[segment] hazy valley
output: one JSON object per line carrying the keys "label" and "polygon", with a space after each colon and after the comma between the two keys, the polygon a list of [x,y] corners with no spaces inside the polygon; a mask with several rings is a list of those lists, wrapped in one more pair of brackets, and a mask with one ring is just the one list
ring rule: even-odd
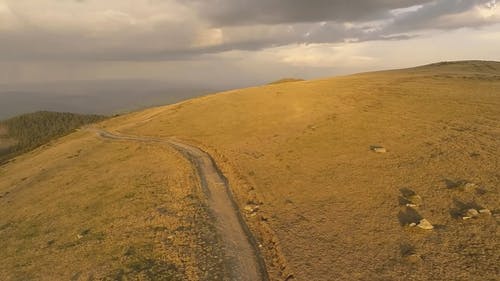
{"label": "hazy valley", "polygon": [[198,86],[151,80],[83,80],[81,81],[72,81],[0,84],[0,120],[18,115],[42,110],[88,114],[113,115],[159,105],[172,103],[216,91],[221,89],[214,86]]}

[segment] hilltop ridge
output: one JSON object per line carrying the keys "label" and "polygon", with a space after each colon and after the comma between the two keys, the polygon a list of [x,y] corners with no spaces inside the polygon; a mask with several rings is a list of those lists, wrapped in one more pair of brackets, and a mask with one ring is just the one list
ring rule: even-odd
{"label": "hilltop ridge", "polygon": [[465,74],[475,74],[488,76],[489,75],[500,75],[500,62],[496,61],[467,60],[465,61],[446,61],[415,67],[410,69],[421,71],[436,72],[447,72],[452,73],[456,75]]}

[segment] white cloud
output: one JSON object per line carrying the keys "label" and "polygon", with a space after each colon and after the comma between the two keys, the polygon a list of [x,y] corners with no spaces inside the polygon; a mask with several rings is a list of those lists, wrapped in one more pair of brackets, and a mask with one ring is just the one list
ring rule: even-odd
{"label": "white cloud", "polygon": [[309,44],[291,45],[267,50],[267,53],[272,55],[282,62],[294,66],[300,66],[320,68],[330,68],[334,66],[343,65],[347,64],[351,67],[360,67],[369,62],[372,62],[376,60],[375,58],[360,54],[359,49],[360,45],[347,43],[339,43],[335,44]]}
{"label": "white cloud", "polygon": [[197,36],[195,42],[190,46],[192,47],[199,48],[215,46],[220,45],[224,43],[224,35],[223,31],[219,28],[211,28],[213,29],[208,29],[200,30]]}
{"label": "white cloud", "polygon": [[0,32],[5,31],[13,30],[14,29],[18,26],[18,22],[16,17],[15,16],[7,3],[2,0],[0,0]]}
{"label": "white cloud", "polygon": [[95,30],[96,26],[103,29],[110,27],[114,30],[117,24],[126,27],[133,25],[148,27],[165,22],[176,23],[193,20],[195,16],[194,11],[188,9],[175,1],[160,1],[154,2],[146,0],[123,1],[115,0],[98,1],[94,0],[79,1],[31,0],[3,0],[22,22],[28,25],[51,29],[70,28],[74,28],[84,30]]}
{"label": "white cloud", "polygon": [[500,22],[500,8],[496,5],[492,5],[490,2],[489,5],[480,5],[476,6],[472,9],[460,13],[448,15],[441,16],[438,20],[438,25],[441,27],[446,27],[450,28],[474,26],[480,26],[486,24],[492,24]]}
{"label": "white cloud", "polygon": [[390,13],[395,16],[401,16],[410,13],[416,12],[422,8],[424,6],[422,5],[413,5],[413,6],[402,8],[401,8],[390,10]]}

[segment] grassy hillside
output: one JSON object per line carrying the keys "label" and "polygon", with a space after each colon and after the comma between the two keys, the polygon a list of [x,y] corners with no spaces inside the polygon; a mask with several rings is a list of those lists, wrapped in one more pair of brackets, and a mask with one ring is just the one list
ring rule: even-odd
{"label": "grassy hillside", "polygon": [[[242,206],[256,197],[261,203],[259,216],[252,218],[255,233],[266,223],[274,230],[278,242],[271,242],[266,246],[269,263],[275,263],[276,247],[284,258],[279,259],[298,280],[331,280],[331,275],[343,280],[426,280],[431,276],[437,280],[493,280],[498,273],[499,247],[497,232],[499,195],[500,99],[500,63],[473,61],[437,64],[410,69],[370,73],[311,81],[279,84],[232,91],[205,97],[112,120],[107,127],[136,135],[176,136],[200,145],[216,157],[223,167],[238,195]],[[472,206],[490,209],[494,214],[463,221],[459,215]],[[423,203],[415,210],[401,204],[408,189],[422,197]],[[423,217],[435,225],[434,231],[407,226],[412,222]],[[388,152],[379,154],[369,150],[373,146],[384,146]],[[463,191],[463,183],[474,183],[473,191]]]}
{"label": "grassy hillside", "polygon": [[11,118],[0,122],[0,162],[4,161],[9,158],[20,153],[28,151],[37,147],[51,140],[69,133],[82,126],[91,123],[103,120],[105,116],[93,115],[84,115],[78,114],[40,111],[34,113],[26,114]]}
{"label": "grassy hillside", "polygon": [[[500,243],[498,238],[500,165],[500,63],[471,61],[437,64],[409,69],[378,72],[308,81],[270,85],[231,91],[117,117],[100,123],[103,128],[128,134],[159,137],[176,137],[200,146],[212,155],[227,177],[240,206],[259,205],[258,211],[245,217],[261,245],[272,280],[344,280],[430,280],[492,280],[497,277]],[[124,277],[133,280],[152,280],[148,274],[168,271],[172,276],[186,280],[206,280],[217,266],[214,240],[197,181],[188,162],[169,148],[156,145],[99,140],[92,133],[78,132],[59,140],[50,147],[43,147],[20,157],[17,161],[0,167],[0,244],[1,250],[0,280],[60,278],[78,280]],[[461,219],[469,208],[491,210],[471,219]],[[426,218],[435,227],[431,231],[409,225]],[[387,153],[375,153],[373,146],[385,147]]]}
{"label": "grassy hillside", "polygon": [[52,142],[52,146],[45,146],[17,157],[17,161],[8,163],[0,167],[0,258],[0,280],[200,280],[207,277],[213,277],[219,261],[206,253],[217,253],[217,244],[213,242],[214,232],[207,221],[208,215],[203,205],[198,203],[201,194],[197,188],[197,180],[187,162],[166,147],[136,143],[103,141],[88,133],[78,132]]}

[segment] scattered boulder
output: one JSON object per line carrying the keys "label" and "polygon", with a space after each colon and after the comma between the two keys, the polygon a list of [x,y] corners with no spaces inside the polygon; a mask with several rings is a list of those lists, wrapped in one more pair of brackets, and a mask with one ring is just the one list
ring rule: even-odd
{"label": "scattered boulder", "polygon": [[434,227],[429,221],[425,219],[421,219],[419,223],[418,222],[417,227],[427,230],[432,230]]}
{"label": "scattered boulder", "polygon": [[491,216],[493,212],[488,209],[481,206],[475,202],[469,203],[465,203],[458,201],[454,204],[457,204],[457,208],[455,212],[457,218],[462,218],[460,219],[465,220],[474,219],[484,215],[485,216]]}
{"label": "scattered boulder", "polygon": [[478,188],[478,187],[475,183],[467,182],[465,183],[463,183],[460,187],[460,189],[466,192],[475,192]]}
{"label": "scattered boulder", "polygon": [[479,212],[475,209],[472,208],[467,210],[463,213],[462,219],[465,220],[478,217],[479,216]]}
{"label": "scattered boulder", "polygon": [[259,206],[257,205],[247,205],[244,207],[244,211],[248,214],[251,215],[258,211],[259,210]]}
{"label": "scattered boulder", "polygon": [[477,210],[473,208],[472,208],[465,210],[462,214],[462,219],[465,220],[466,220],[479,217],[481,215],[486,215],[491,216],[492,214],[492,212],[488,209],[481,209]]}
{"label": "scattered boulder", "polygon": [[398,213],[398,218],[402,226],[418,227],[426,230],[430,230],[434,228],[434,227],[429,221],[422,217],[414,207],[419,206],[422,202],[422,198],[418,195],[412,190],[408,188],[401,188],[400,191],[403,195],[399,197],[401,203],[406,206]]}
{"label": "scattered boulder", "polygon": [[467,210],[466,214],[472,216],[478,216],[479,214],[479,212],[475,209],[471,209]]}
{"label": "scattered boulder", "polygon": [[455,189],[464,192],[471,193],[475,193],[481,195],[483,195],[488,191],[476,183],[466,181],[464,180],[457,181],[445,180],[446,184],[449,189]]}
{"label": "scattered boulder", "polygon": [[409,207],[405,207],[399,212],[398,217],[399,221],[402,227],[403,226],[415,226],[424,218],[413,208]]}
{"label": "scattered boulder", "polygon": [[89,229],[84,229],[84,230],[77,234],[77,239],[81,239],[85,236],[89,234],[91,230]]}
{"label": "scattered boulder", "polygon": [[422,261],[422,257],[420,255],[416,254],[412,254],[410,255],[409,255],[405,257],[407,261],[407,262],[412,263],[418,263]]}
{"label": "scattered boulder", "polygon": [[387,151],[385,147],[379,146],[372,146],[371,145],[370,150],[376,153],[386,153]]}
{"label": "scattered boulder", "polygon": [[423,201],[420,195],[416,194],[416,192],[408,188],[401,188],[400,191],[402,195],[399,198],[400,204],[409,207],[416,207],[422,204]]}
{"label": "scattered boulder", "polygon": [[488,209],[483,209],[479,210],[479,213],[482,214],[491,216],[492,214],[492,212]]}
{"label": "scattered boulder", "polygon": [[406,200],[407,198],[408,203],[406,203],[406,206],[412,207],[416,207],[422,204],[422,199],[419,195],[415,194],[405,198]]}
{"label": "scattered boulder", "polygon": [[[478,210],[483,210],[487,209],[485,208],[475,200],[464,201],[456,198],[454,198],[453,201],[455,205],[455,208],[450,209],[450,213],[454,218],[458,219],[467,220],[469,219],[478,217],[480,213],[479,212]],[[486,212],[488,211],[484,211],[482,212]]]}

